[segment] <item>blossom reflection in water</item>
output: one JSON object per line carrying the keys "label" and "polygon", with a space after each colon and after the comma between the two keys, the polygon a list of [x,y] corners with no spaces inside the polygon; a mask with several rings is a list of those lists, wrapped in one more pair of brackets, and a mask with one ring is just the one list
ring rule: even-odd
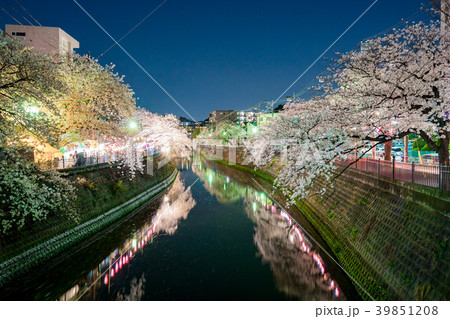
{"label": "blossom reflection in water", "polygon": [[[109,293],[111,284],[123,270],[128,268],[136,254],[145,247],[146,244],[153,243],[154,238],[158,233],[163,232],[172,235],[176,232],[180,219],[186,219],[191,209],[196,205],[196,201],[193,199],[191,190],[185,186],[185,185],[178,175],[171,188],[164,198],[159,208],[153,215],[150,222],[146,223],[129,238],[118,248],[113,251],[94,269],[89,274],[86,278],[80,280],[78,284],[73,287],[58,299],[61,300],[75,300],[81,297],[85,300],[96,300],[96,295],[95,291],[101,288],[102,285],[107,287]],[[141,300],[145,286],[145,275],[143,273],[140,279],[133,278],[130,283],[129,293],[126,295],[124,287],[117,295],[116,300]]]}
{"label": "blossom reflection in water", "polygon": [[336,283],[326,271],[323,260],[315,250],[310,240],[302,232],[288,213],[280,209],[266,194],[259,192],[252,188],[244,186],[217,172],[213,169],[208,168],[207,164],[195,160],[192,169],[204,183],[205,189],[221,203],[231,203],[243,199],[245,212],[256,223],[254,241],[264,262],[269,263],[278,289],[289,296],[303,300],[344,300],[345,298]]}

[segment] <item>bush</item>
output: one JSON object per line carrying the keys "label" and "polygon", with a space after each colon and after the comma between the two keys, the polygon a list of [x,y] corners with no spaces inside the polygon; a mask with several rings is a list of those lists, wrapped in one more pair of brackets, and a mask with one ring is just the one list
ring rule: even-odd
{"label": "bush", "polygon": [[16,230],[16,231],[32,225],[36,221],[46,220],[49,215],[63,213],[69,218],[77,220],[78,216],[75,209],[74,205],[76,197],[74,188],[68,180],[63,178],[61,174],[55,171],[42,172],[33,164],[15,156],[14,162],[4,160],[0,162],[0,210],[1,232],[6,233]]}

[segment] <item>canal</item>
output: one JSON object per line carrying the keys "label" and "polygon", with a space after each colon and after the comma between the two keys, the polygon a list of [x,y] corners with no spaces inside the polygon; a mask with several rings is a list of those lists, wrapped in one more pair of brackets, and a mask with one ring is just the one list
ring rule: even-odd
{"label": "canal", "polygon": [[266,188],[253,179],[250,175],[224,166],[196,158],[178,162],[179,174],[170,189],[137,211],[42,266],[38,267],[2,289],[0,293],[0,300],[356,300],[360,299],[349,279],[325,252],[326,246],[317,234],[305,220],[292,219],[292,213],[279,205],[265,192]]}

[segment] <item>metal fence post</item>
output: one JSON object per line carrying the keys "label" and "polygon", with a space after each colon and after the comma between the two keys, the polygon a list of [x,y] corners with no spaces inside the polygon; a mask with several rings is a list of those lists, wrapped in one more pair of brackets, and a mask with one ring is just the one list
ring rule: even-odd
{"label": "metal fence post", "polygon": [[441,175],[442,171],[441,167],[441,163],[439,163],[438,172],[438,189],[441,189]]}
{"label": "metal fence post", "polygon": [[395,179],[395,154],[392,158],[392,179]]}
{"label": "metal fence post", "polygon": [[415,165],[413,161],[411,168],[412,166],[411,173],[412,171],[411,175],[411,179],[413,185],[414,183],[414,175]]}

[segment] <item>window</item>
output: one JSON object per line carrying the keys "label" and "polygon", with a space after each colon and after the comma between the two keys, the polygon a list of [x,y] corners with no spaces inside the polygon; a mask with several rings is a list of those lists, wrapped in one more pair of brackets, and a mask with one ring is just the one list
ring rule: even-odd
{"label": "window", "polygon": [[24,32],[12,32],[12,36],[23,37],[27,36],[26,35],[26,33]]}

